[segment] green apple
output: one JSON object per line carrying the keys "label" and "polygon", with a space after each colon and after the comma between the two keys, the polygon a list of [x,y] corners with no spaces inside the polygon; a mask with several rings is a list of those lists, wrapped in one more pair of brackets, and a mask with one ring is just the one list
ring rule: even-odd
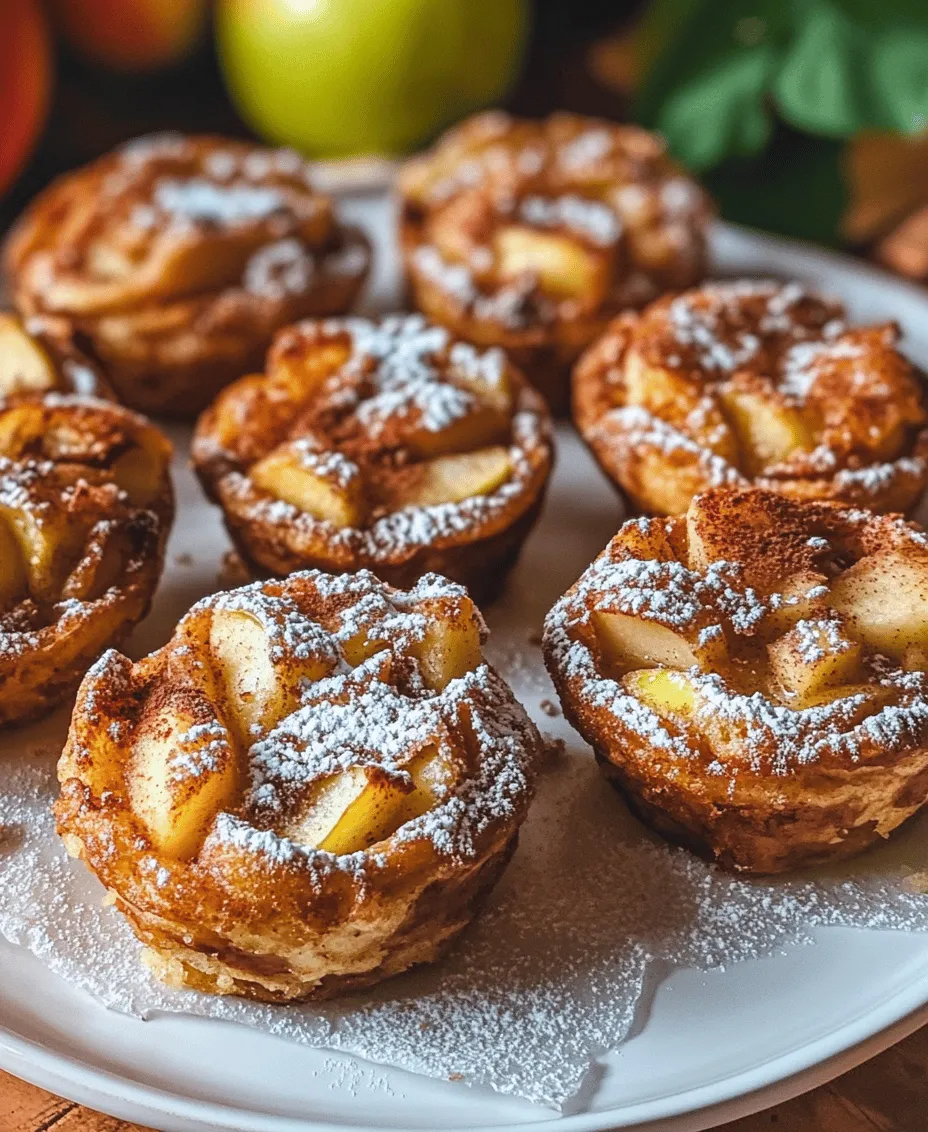
{"label": "green apple", "polygon": [[290,145],[317,157],[402,153],[427,139],[446,124],[496,100],[507,90],[520,62],[528,24],[528,0],[218,0],[217,22],[220,56],[228,87],[242,114],[262,136],[275,143]]}

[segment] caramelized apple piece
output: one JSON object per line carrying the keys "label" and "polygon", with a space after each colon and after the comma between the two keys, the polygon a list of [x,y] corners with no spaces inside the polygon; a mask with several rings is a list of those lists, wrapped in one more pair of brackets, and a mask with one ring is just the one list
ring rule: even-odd
{"label": "caramelized apple piece", "polygon": [[51,389],[56,388],[57,380],[54,364],[42,345],[27,333],[17,319],[10,314],[0,313],[0,396]]}
{"label": "caramelized apple piece", "polygon": [[268,354],[266,372],[275,385],[282,385],[297,403],[305,402],[326,379],[336,373],[350,357],[351,347],[347,341],[327,341],[316,343],[308,350],[302,334],[297,326],[292,333],[285,332],[279,335]]}
{"label": "caramelized apple piece", "polygon": [[768,656],[772,675],[788,696],[795,698],[798,707],[803,707],[824,688],[852,681],[859,674],[862,652],[860,643],[850,638],[840,618],[801,620],[785,635],[768,646]]}
{"label": "caramelized apple piece", "polygon": [[493,492],[510,477],[512,469],[508,451],[502,445],[459,454],[439,457],[419,465],[420,476],[399,501],[408,506],[424,506],[458,502]]}
{"label": "caramelized apple piece", "polygon": [[246,610],[220,609],[212,610],[209,637],[209,645],[215,668],[225,692],[225,706],[243,745],[250,745],[256,732],[262,732],[295,710],[303,681],[316,681],[330,674],[332,665],[319,658],[300,658],[277,655],[268,630]]}
{"label": "caramelized apple piece", "polygon": [[459,609],[453,616],[441,609],[437,610],[434,620],[430,621],[426,629],[424,640],[413,644],[408,651],[418,659],[421,673],[427,686],[440,692],[453,680],[477,668],[482,662],[480,625],[475,606],[469,598],[464,598]]}
{"label": "caramelized apple piece", "polygon": [[33,597],[51,603],[58,601],[66,579],[81,553],[94,521],[89,515],[71,515],[59,508],[43,508],[40,514],[32,508],[13,508],[0,504],[0,525],[6,522],[19,544],[21,561],[25,562],[29,577],[29,587]]}
{"label": "caramelized apple piece", "polygon": [[506,440],[510,426],[509,413],[494,406],[475,403],[473,410],[466,416],[458,418],[439,431],[419,427],[409,435],[408,444],[411,451],[420,456],[429,457],[458,453],[464,453],[491,446]]}
{"label": "caramelized apple piece", "polygon": [[609,272],[606,256],[596,255],[571,238],[520,226],[505,226],[497,232],[494,242],[497,271],[502,279],[512,279],[525,274],[535,275],[543,292],[559,298],[576,298],[595,303],[603,299],[608,288]]}
{"label": "caramelized apple piece", "polygon": [[28,578],[18,541],[4,519],[0,515],[0,612],[7,610],[28,594]]}
{"label": "caramelized apple piece", "polygon": [[111,475],[119,487],[124,491],[134,506],[145,507],[158,495],[162,488],[165,469],[170,459],[171,453],[168,443],[159,444],[154,437],[147,437],[144,443],[133,446],[120,455],[110,466]]}
{"label": "caramelized apple piece", "polygon": [[757,475],[767,468],[781,462],[798,450],[808,451],[814,444],[811,432],[799,410],[757,391],[722,387],[719,394],[737,436],[749,475]]}
{"label": "caramelized apple piece", "polygon": [[412,789],[375,767],[356,767],[325,780],[316,787],[310,806],[299,821],[287,829],[287,836],[297,843],[340,855],[361,851],[391,836],[400,826],[432,808],[439,790],[451,780],[450,770],[444,766],[432,747],[414,760],[409,769],[413,782]]}
{"label": "caramelized apple piece", "polygon": [[718,406],[701,383],[688,380],[684,375],[662,367],[648,365],[637,351],[631,350],[626,356],[623,374],[626,405],[642,407],[729,462],[737,464],[738,448],[731,430]]}
{"label": "caramelized apple piece", "polygon": [[644,703],[662,717],[677,717],[690,718],[695,707],[695,696],[691,682],[684,673],[667,669],[659,668],[628,672],[622,682],[626,690]]}
{"label": "caramelized apple piece", "polygon": [[144,824],[156,850],[176,859],[189,859],[198,851],[215,816],[233,803],[238,783],[237,759],[230,735],[205,702],[187,703],[188,697],[179,697],[142,718],[134,740],[132,759],[128,772],[128,794],[132,810]]}
{"label": "caramelized apple piece", "polygon": [[46,427],[45,413],[39,403],[22,403],[6,410],[0,417],[0,454],[16,460],[29,445],[42,436]]}
{"label": "caramelized apple piece", "polygon": [[887,550],[861,559],[835,579],[831,588],[831,605],[849,618],[856,635],[876,651],[901,660],[910,645],[928,646],[928,554],[905,554],[895,550]]}
{"label": "caramelized apple piece", "polygon": [[800,620],[814,620],[827,616],[831,604],[826,575],[810,571],[803,571],[790,576],[773,586],[773,593],[779,596],[771,601],[771,607],[765,614],[760,629],[766,639],[781,637],[792,629]]}
{"label": "caramelized apple piece", "polygon": [[456,342],[449,351],[450,372],[455,380],[474,392],[481,403],[508,417],[513,408],[513,388],[509,367],[503,351],[496,349],[480,352],[468,343]]}
{"label": "caramelized apple piece", "polygon": [[364,487],[358,468],[338,453],[315,452],[298,440],[279,447],[251,467],[249,475],[256,486],[318,519],[325,520],[340,528],[362,525],[365,516]]}
{"label": "caramelized apple piece", "polygon": [[695,665],[706,671],[716,670],[727,660],[727,643],[722,629],[714,626],[685,635],[657,622],[622,613],[595,611],[592,616],[597,636],[610,660],[621,668],[636,669],[651,667],[666,667],[678,669],[687,669]]}

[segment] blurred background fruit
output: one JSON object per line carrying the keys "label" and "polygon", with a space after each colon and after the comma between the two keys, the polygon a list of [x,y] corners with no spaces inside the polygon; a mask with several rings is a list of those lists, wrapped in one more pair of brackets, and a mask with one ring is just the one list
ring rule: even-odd
{"label": "blurred background fruit", "polygon": [[56,27],[69,46],[86,59],[120,71],[146,71],[176,63],[189,54],[198,43],[207,24],[209,9],[208,0],[52,0],[51,8]]}
{"label": "blurred background fruit", "polygon": [[227,85],[241,113],[262,136],[318,156],[401,153],[422,142],[455,119],[502,98],[514,78],[522,56],[528,25],[528,0],[318,0],[300,4],[289,0],[218,0],[217,27],[220,57]]}
{"label": "blurred background fruit", "polygon": [[0,129],[0,195],[18,174],[36,142],[43,125],[49,103],[52,78],[51,54],[45,21],[38,0],[2,0],[2,16],[0,20],[0,111],[2,118]]}
{"label": "blurred background fruit", "polygon": [[[725,219],[864,252],[905,275],[928,279],[928,3],[921,0],[490,0],[0,0],[0,232],[47,181],[139,134],[166,129],[250,136],[292,145],[313,157],[401,153],[427,142],[444,126],[483,105],[495,104],[530,117],[560,109],[641,123],[665,133],[673,153],[710,188]],[[41,10],[58,36],[54,83]]]}

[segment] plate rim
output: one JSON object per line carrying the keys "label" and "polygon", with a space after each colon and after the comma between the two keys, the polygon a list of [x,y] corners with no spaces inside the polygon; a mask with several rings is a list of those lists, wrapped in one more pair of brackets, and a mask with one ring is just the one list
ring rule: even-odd
{"label": "plate rim", "polygon": [[[626,1106],[513,1124],[469,1126],[457,1132],[504,1132],[549,1124],[564,1132],[604,1132],[608,1129],[636,1128],[642,1131],[692,1132],[762,1110],[818,1086],[878,1054],[928,1022],[928,946],[923,975],[875,1008],[866,1010],[841,1027],[750,1068],[708,1083]],[[417,1130],[270,1116],[192,1098],[131,1080],[71,1055],[49,1049],[0,1023],[0,1068],[42,1088],[115,1117],[135,1121],[170,1120],[170,1132],[222,1130],[245,1132],[412,1132]],[[820,267],[848,278],[883,286],[923,308],[928,325],[928,292],[886,271],[831,250],[717,220],[712,233],[713,259],[744,258],[790,258],[798,271]]]}
{"label": "plate rim", "polygon": [[[549,1125],[563,1132],[607,1132],[620,1129],[636,1129],[640,1132],[694,1132],[756,1113],[822,1085],[879,1054],[928,1023],[928,961],[924,975],[916,983],[896,993],[878,1009],[866,1011],[841,1028],[754,1067],[713,1082],[617,1109],[587,1112],[538,1121],[459,1127],[455,1132],[508,1132]],[[190,1098],[136,1082],[62,1053],[57,1053],[0,1025],[0,1068],[49,1091],[118,1119],[137,1121],[167,1118],[173,1123],[159,1126],[167,1132],[419,1132],[422,1128],[346,1123],[257,1114],[243,1109]]]}

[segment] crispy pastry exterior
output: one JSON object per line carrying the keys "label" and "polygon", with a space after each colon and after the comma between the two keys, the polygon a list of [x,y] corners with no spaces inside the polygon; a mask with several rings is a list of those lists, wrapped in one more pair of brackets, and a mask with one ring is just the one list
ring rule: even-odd
{"label": "crispy pastry exterior", "polygon": [[271,1001],[327,997],[369,985],[441,955],[470,920],[510,858],[531,799],[542,752],[540,736],[504,682],[482,659],[483,620],[461,587],[430,574],[409,591],[397,591],[366,572],[347,577],[305,572],[206,598],[185,615],[167,646],[135,664],[112,650],[89,672],[78,694],[70,735],[59,766],[58,826],[68,848],[101,879],[145,946],[145,962],[168,984]]}
{"label": "crispy pastry exterior", "polygon": [[678,296],[661,298],[640,313],[620,316],[576,365],[573,387],[575,423],[605,472],[638,511],[650,514],[684,514],[694,494],[717,485],[753,483],[798,499],[831,499],[880,511],[908,512],[921,498],[928,479],[928,405],[924,381],[898,349],[899,331],[894,324],[851,328],[842,305],[806,291],[796,283],[740,282],[707,284]]}
{"label": "crispy pastry exterior", "polygon": [[122,401],[145,411],[181,417],[194,417],[222,386],[259,365],[275,330],[297,318],[345,312],[353,303],[367,275],[371,248],[362,233],[337,222],[330,199],[313,190],[308,167],[297,154],[217,137],[165,134],[141,138],[54,183],[28,207],[6,243],[5,262],[15,304],[24,316],[47,315],[67,320],[104,368]]}
{"label": "crispy pastry exterior", "polygon": [[416,315],[391,317],[378,323],[355,319],[300,323],[279,333],[269,354],[265,374],[246,377],[228,387],[198,421],[192,448],[194,464],[207,493],[221,505],[230,534],[243,558],[260,568],[283,575],[306,567],[345,573],[367,568],[392,584],[405,587],[427,572],[437,572],[466,585],[480,602],[497,594],[540,510],[554,457],[551,424],[545,403],[498,349],[480,352]]}
{"label": "crispy pastry exterior", "polygon": [[667,290],[689,287],[705,276],[710,203],[700,188],[672,163],[660,138],[637,128],[569,114],[557,114],[541,122],[519,120],[497,111],[473,117],[444,135],[431,152],[410,161],[399,176],[401,203],[400,237],[411,296],[417,308],[460,337],[481,347],[502,346],[559,414],[567,413],[571,366],[620,311],[639,308]]}
{"label": "crispy pastry exterior", "polygon": [[53,392],[44,395],[23,394],[0,401],[0,727],[19,724],[48,712],[71,692],[104,649],[123,640],[148,611],[162,569],[164,549],[173,516],[173,496],[168,468],[172,451],[167,440],[143,418],[113,403]]}
{"label": "crispy pastry exterior", "polygon": [[829,502],[802,502],[756,488],[717,488],[694,498],[686,517],[631,519],[550,613],[545,624],[544,655],[568,719],[593,747],[602,768],[641,819],[660,833],[731,870],[766,875],[847,858],[885,837],[926,803],[928,786],[928,538],[898,516],[881,516]]}

